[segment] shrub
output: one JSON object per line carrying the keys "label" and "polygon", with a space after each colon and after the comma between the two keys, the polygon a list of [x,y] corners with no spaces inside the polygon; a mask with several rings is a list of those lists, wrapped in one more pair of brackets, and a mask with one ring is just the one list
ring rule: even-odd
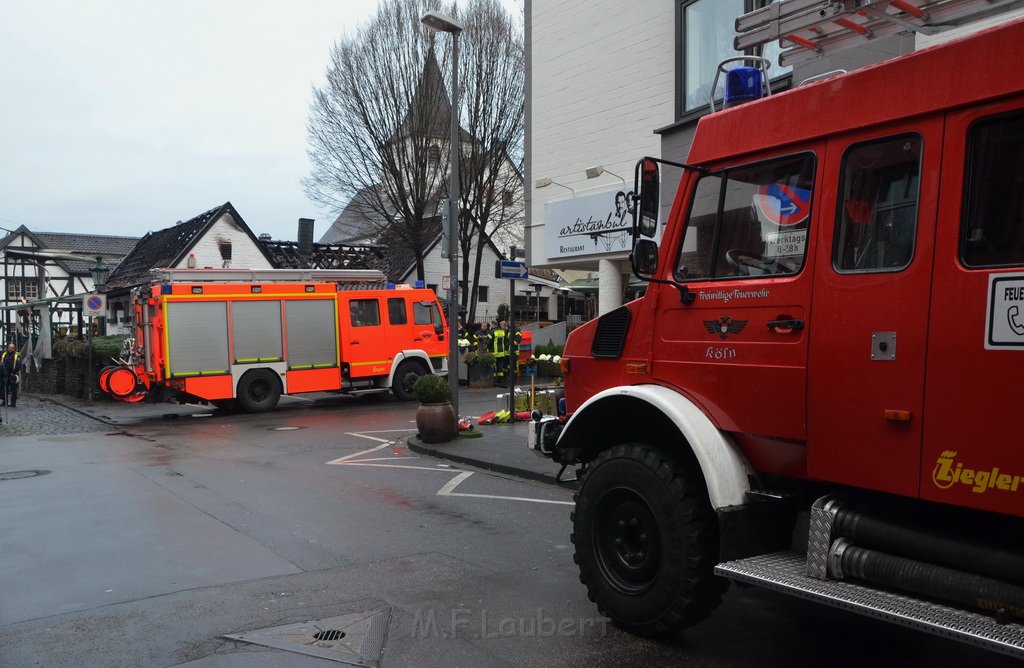
{"label": "shrub", "polygon": [[470,352],[464,357],[464,361],[467,366],[475,366],[494,367],[496,362],[494,354],[490,352],[485,351],[483,352]]}
{"label": "shrub", "polygon": [[[92,341],[93,355],[94,360],[100,361],[118,357],[121,351],[123,342],[128,335],[112,335],[110,336],[94,337]],[[86,359],[88,355],[89,343],[83,340],[75,339],[59,339],[54,344],[54,351],[69,357]]]}
{"label": "shrub", "polygon": [[422,404],[430,404],[445,403],[449,402],[451,397],[449,385],[446,378],[433,374],[429,374],[420,377],[414,384],[413,391],[418,401]]}

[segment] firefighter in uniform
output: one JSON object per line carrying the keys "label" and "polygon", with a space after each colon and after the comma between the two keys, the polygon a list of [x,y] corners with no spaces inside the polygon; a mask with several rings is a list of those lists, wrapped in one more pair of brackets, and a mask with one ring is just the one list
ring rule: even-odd
{"label": "firefighter in uniform", "polygon": [[505,376],[508,360],[508,351],[506,347],[506,331],[507,323],[502,321],[499,327],[492,333],[492,349],[495,359],[495,383],[499,386],[505,385]]}
{"label": "firefighter in uniform", "polygon": [[2,385],[2,403],[11,407],[16,407],[18,388],[22,366],[20,355],[16,350],[14,343],[9,343],[5,352],[0,357],[0,385]]}

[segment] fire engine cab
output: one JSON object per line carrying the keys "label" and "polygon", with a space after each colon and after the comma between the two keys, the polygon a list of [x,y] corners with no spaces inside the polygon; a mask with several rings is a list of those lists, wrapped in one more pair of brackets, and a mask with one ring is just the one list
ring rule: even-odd
{"label": "fire engine cab", "polygon": [[150,283],[132,291],[135,340],[129,339],[121,364],[103,369],[98,380],[102,390],[122,401],[177,399],[181,401],[204,400],[223,407],[234,403],[250,413],[274,409],[282,394],[331,391],[356,393],[392,391],[401,400],[413,399],[412,385],[422,374],[447,374],[448,330],[434,291],[387,285],[382,272],[366,270],[309,270],[169,269],[154,271]]}
{"label": "fire engine cab", "polygon": [[[649,635],[675,632],[710,615],[731,580],[764,587],[1024,658],[1024,439],[1017,390],[1024,373],[1024,21],[1017,20],[849,73],[839,74],[708,114],[698,124],[683,174],[659,245],[659,158],[639,161],[632,269],[649,283],[645,295],[571,332],[562,358],[568,417],[535,416],[529,446],[578,472],[572,539],[582,582],[602,612],[627,629]],[[919,6],[957,3],[865,2],[779,2],[761,15],[766,40],[793,35],[792,44],[819,50],[844,27],[856,37],[869,32],[883,10],[900,26],[930,18]],[[761,80],[757,68],[735,74]]]}

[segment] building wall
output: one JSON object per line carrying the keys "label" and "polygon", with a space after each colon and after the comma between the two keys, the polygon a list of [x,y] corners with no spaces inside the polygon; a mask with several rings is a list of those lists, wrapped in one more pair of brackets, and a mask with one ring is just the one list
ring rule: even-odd
{"label": "building wall", "polygon": [[[529,82],[527,96],[529,178],[527,206],[528,260],[531,266],[597,269],[596,258],[572,258],[549,263],[544,249],[545,203],[573,197],[622,190],[625,181],[631,191],[635,163],[641,156],[660,154],[660,140],[653,130],[673,122],[674,88],[674,4],[655,0],[639,0],[628,5],[612,0],[534,0],[527,5]],[[586,168],[599,164],[622,179],[607,173],[590,181],[585,176]],[[538,190],[533,182],[546,176],[576,191],[575,195],[555,184]],[[621,260],[628,256],[624,251],[610,257]]]}
{"label": "building wall", "polygon": [[[203,237],[198,240],[191,252],[195,255],[197,267],[223,268],[225,264],[221,256],[220,242],[230,240],[232,249],[229,267],[243,269],[268,269],[272,267],[255,242],[234,220],[230,214],[226,213],[212,225]],[[177,266],[181,268],[189,266],[187,256]]]}

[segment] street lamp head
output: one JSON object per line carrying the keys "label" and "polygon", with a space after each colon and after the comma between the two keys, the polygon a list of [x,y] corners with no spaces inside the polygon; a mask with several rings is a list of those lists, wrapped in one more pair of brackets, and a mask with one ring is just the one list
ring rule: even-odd
{"label": "street lamp head", "polygon": [[603,165],[596,165],[586,169],[585,171],[587,179],[594,179],[606,173],[620,179],[625,183],[624,178],[604,168]]}
{"label": "street lamp head", "polygon": [[534,187],[537,189],[545,188],[551,185],[555,185],[571,191],[575,196],[575,190],[572,188],[556,181],[549,177],[542,177],[535,180]]}
{"label": "street lamp head", "polygon": [[453,18],[441,13],[434,11],[427,11],[421,18],[421,22],[428,27],[436,31],[443,32],[447,32],[457,34],[463,31],[464,25]]}
{"label": "street lamp head", "polygon": [[106,282],[110,272],[110,268],[104,264],[102,256],[96,256],[96,266],[91,266],[89,270],[96,291],[100,292],[104,290],[106,286]]}

